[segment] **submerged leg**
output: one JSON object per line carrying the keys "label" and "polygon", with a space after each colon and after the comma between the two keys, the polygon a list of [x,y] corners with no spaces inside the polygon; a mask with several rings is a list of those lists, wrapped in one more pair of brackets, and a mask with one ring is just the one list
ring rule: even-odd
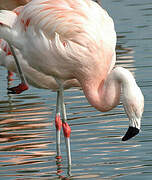
{"label": "submerged leg", "polygon": [[57,108],[60,112],[61,109],[62,117],[62,125],[65,141],[67,154],[68,168],[68,173],[67,171],[68,176],[71,176],[71,158],[70,143],[70,139],[71,129],[67,122],[66,110],[64,102],[64,89],[62,83],[61,84],[60,80],[56,79],[57,84],[58,82],[59,88],[59,89],[57,93],[58,93],[57,96]]}
{"label": "submerged leg", "polygon": [[8,88],[9,92],[10,93],[15,94],[19,94],[24,91],[28,89],[28,86],[22,70],[18,60],[16,56],[15,52],[12,46],[9,44],[10,48],[11,51],[15,61],[19,75],[20,79],[21,79],[21,83],[17,86],[10,88]]}
{"label": "submerged leg", "polygon": [[56,146],[57,154],[56,158],[59,159],[61,159],[61,155],[60,144],[60,137],[61,131],[62,123],[60,115],[60,93],[61,92],[57,91],[57,96],[56,111],[55,123],[56,129]]}
{"label": "submerged leg", "polygon": [[64,101],[63,103],[63,108],[62,106],[63,110],[63,113],[62,111],[63,115],[63,121],[62,126],[65,139],[67,153],[68,166],[69,164],[71,167],[71,154],[70,145],[70,141],[71,129],[67,122],[66,111]]}
{"label": "submerged leg", "polygon": [[65,139],[66,149],[67,153],[68,167],[68,175],[71,175],[71,158],[70,143],[70,139],[71,129],[67,122],[66,110],[64,102],[64,90],[62,86],[60,86],[60,96],[61,100],[60,101],[61,105],[62,119],[62,126]]}

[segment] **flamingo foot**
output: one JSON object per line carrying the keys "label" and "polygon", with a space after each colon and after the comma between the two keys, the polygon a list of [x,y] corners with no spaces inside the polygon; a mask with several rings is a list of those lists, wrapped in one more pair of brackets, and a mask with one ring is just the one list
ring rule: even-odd
{"label": "flamingo foot", "polygon": [[19,94],[26,90],[28,90],[28,88],[29,88],[27,84],[23,83],[20,83],[20,84],[14,87],[8,88],[8,93],[11,94]]}

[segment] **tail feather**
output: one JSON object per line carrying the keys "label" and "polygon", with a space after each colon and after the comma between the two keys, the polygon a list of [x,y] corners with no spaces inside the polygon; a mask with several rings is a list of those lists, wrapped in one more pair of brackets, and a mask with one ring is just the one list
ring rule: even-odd
{"label": "tail feather", "polygon": [[14,39],[17,39],[18,36],[16,35],[18,35],[14,29],[13,28],[15,23],[16,25],[17,17],[18,17],[16,13],[12,11],[4,10],[0,10],[0,39],[3,39],[13,45],[14,45]]}
{"label": "tail feather", "polygon": [[15,12],[10,11],[6,10],[0,10],[0,24],[4,26],[6,26],[12,28],[13,24],[15,23],[16,19],[17,16]]}

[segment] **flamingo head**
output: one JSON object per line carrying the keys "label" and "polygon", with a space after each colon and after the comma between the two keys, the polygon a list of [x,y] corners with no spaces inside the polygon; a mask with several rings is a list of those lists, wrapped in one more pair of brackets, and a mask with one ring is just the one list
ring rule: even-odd
{"label": "flamingo head", "polygon": [[144,97],[139,87],[136,84],[136,88],[135,91],[131,92],[130,98],[127,99],[123,102],[124,108],[129,119],[129,127],[126,133],[122,139],[122,141],[125,141],[137,135],[140,131],[141,124],[141,120],[144,108]]}
{"label": "flamingo head", "polygon": [[126,141],[135,136],[139,133],[140,129],[137,129],[139,128],[129,126],[129,127],[125,135],[122,139],[122,141]]}

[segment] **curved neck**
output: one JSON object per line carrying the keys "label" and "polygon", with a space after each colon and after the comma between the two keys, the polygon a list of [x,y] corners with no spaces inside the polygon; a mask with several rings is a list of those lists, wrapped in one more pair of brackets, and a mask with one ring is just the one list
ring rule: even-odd
{"label": "curved neck", "polygon": [[119,67],[117,67],[109,73],[106,79],[101,78],[100,80],[96,79],[93,79],[84,83],[83,83],[82,87],[85,95],[91,105],[95,107],[97,109],[104,112],[104,111],[108,111],[112,109],[118,105],[120,101],[121,89],[122,91],[122,95],[125,88],[126,89],[136,82],[135,81],[131,73],[127,70],[123,68]]}

